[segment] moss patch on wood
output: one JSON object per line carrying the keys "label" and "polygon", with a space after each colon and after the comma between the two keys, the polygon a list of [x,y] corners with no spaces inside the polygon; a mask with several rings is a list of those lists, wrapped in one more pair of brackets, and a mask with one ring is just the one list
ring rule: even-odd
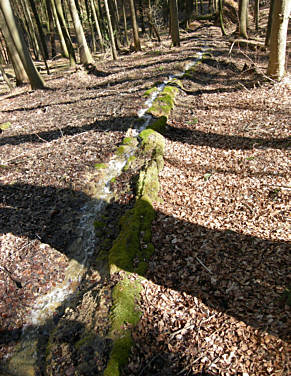
{"label": "moss patch on wood", "polygon": [[11,127],[11,123],[9,122],[4,122],[6,123],[1,123],[0,125],[0,129],[3,131],[9,129]]}

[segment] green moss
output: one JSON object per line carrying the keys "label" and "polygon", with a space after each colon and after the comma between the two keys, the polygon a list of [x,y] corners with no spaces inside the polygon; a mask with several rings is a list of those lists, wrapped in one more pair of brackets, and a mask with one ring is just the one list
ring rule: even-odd
{"label": "green moss", "polygon": [[127,161],[126,165],[124,166],[123,170],[126,171],[130,168],[132,164],[136,159],[136,157],[134,156],[130,156]]}
{"label": "green moss", "polygon": [[115,153],[117,156],[121,157],[123,156],[130,151],[130,146],[128,145],[122,144],[124,145],[119,146]]}
{"label": "green moss", "polygon": [[145,153],[150,154],[157,158],[158,155],[162,155],[164,154],[165,144],[165,140],[163,136],[159,133],[150,128],[148,128],[141,132],[139,136],[142,140],[141,147],[144,149]]}
{"label": "green moss", "polygon": [[174,106],[174,100],[175,96],[179,89],[173,86],[166,86],[163,90],[158,96],[153,103],[148,112],[149,113],[156,117],[160,117],[163,116],[168,117],[170,113]]}
{"label": "green moss", "polygon": [[103,374],[105,376],[119,376],[120,374],[120,368],[124,367],[127,363],[129,352],[133,344],[133,342],[130,333],[126,333],[128,334],[123,336],[125,337],[119,339],[115,341],[111,352],[109,361],[105,370]]}
{"label": "green moss", "polygon": [[126,365],[130,350],[133,344],[130,329],[137,324],[141,316],[141,312],[136,309],[136,303],[139,298],[142,287],[139,281],[134,282],[129,279],[127,275],[125,275],[122,280],[117,283],[112,292],[113,306],[111,313],[112,324],[110,332],[110,336],[114,341],[113,348],[112,348],[108,364],[104,372],[104,375],[111,376],[118,376],[121,368]]}
{"label": "green moss", "polygon": [[162,116],[160,117],[147,127],[147,129],[151,129],[159,133],[163,134],[165,131],[166,126],[167,122],[167,118],[166,116]]}
{"label": "green moss", "polygon": [[128,145],[132,146],[136,145],[137,141],[136,138],[132,137],[125,137],[122,142],[123,145]]}
{"label": "green moss", "polygon": [[1,124],[0,125],[0,129],[4,131],[5,130],[9,129],[11,127],[11,123],[10,122],[6,122]]}
{"label": "green moss", "polygon": [[146,199],[138,199],[133,208],[127,211],[120,221],[121,230],[109,253],[109,264],[110,272],[113,273],[117,271],[122,270],[133,272],[134,268],[133,261],[136,256],[144,256],[142,251],[140,249],[140,242],[141,234],[144,233],[150,232],[150,233],[146,235],[147,239],[151,239],[151,225],[153,219],[155,214],[153,207]]}
{"label": "green moss", "polygon": [[168,117],[171,111],[171,106],[161,103],[155,101],[152,106],[151,106],[147,112],[152,115],[157,117],[164,116]]}
{"label": "green moss", "polygon": [[94,167],[94,168],[98,170],[105,169],[109,166],[105,163],[97,163],[99,164],[95,164]]}
{"label": "green moss", "polygon": [[114,177],[110,180],[110,184],[111,182],[112,184],[116,182],[116,177]]}
{"label": "green moss", "polygon": [[174,87],[178,87],[182,89],[183,89],[183,85],[181,80],[176,78],[174,78],[167,84],[171,86],[172,85],[174,85]]}
{"label": "green moss", "polygon": [[145,97],[150,97],[153,93],[157,91],[157,87],[154,87],[149,89],[143,94]]}

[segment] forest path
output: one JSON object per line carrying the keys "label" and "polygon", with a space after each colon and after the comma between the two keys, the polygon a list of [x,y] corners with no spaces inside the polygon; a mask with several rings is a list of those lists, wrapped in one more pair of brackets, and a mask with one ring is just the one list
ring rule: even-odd
{"label": "forest path", "polygon": [[[232,218],[228,226],[214,227],[217,216],[223,224],[227,210],[217,208],[217,214],[213,215],[213,192],[216,184],[221,188],[226,176],[234,177],[229,166],[223,167],[226,160],[238,160],[242,168],[242,176],[249,173],[248,164],[261,163],[258,175],[267,180],[268,186],[286,185],[286,149],[264,141],[270,137],[287,138],[290,115],[288,108],[290,88],[286,82],[270,90],[266,85],[255,89],[251,88],[256,80],[249,58],[253,59],[260,69],[265,69],[265,55],[251,51],[246,58],[244,51],[234,50],[231,60],[239,71],[235,72],[227,64],[229,43],[220,37],[217,27],[208,27],[200,35],[188,33],[183,36],[182,48],[169,48],[167,42],[141,53],[121,58],[118,62],[101,63],[98,67],[105,73],[104,77],[89,75],[82,70],[50,77],[47,82],[51,90],[30,92],[20,89],[1,99],[1,123],[9,121],[12,126],[3,132],[0,139],[1,177],[1,265],[11,272],[21,283],[21,290],[5,270],[1,269],[1,354],[3,361],[18,341],[23,325],[31,325],[31,310],[36,299],[64,280],[66,268],[73,256],[69,251],[80,222],[80,209],[93,198],[87,184],[96,163],[107,162],[128,131],[137,121],[137,112],[144,104],[143,93],[172,74],[180,73],[206,43],[225,64],[211,69],[211,60],[196,75],[190,76],[182,82],[188,94],[179,93],[176,108],[170,118],[165,171],[161,175],[163,204],[157,204],[158,217],[154,229],[157,253],[152,262],[144,304],[144,316],[135,335],[140,348],[134,350],[129,374],[176,374],[186,368],[184,373],[195,372],[212,359],[207,352],[202,363],[201,353],[193,360],[193,356],[212,332],[206,330],[200,337],[187,342],[183,333],[174,348],[167,335],[174,338],[175,331],[193,326],[189,337],[194,338],[194,324],[182,309],[181,302],[185,302],[186,311],[192,304],[192,315],[200,316],[199,328],[206,319],[215,329],[223,319],[228,323],[236,316],[250,324],[258,325],[257,310],[253,312],[250,320],[244,310],[241,315],[233,307],[228,320],[221,314],[225,296],[221,290],[238,291],[231,277],[228,286],[221,285],[217,291],[209,288],[209,276],[214,256],[190,255],[193,244],[207,245],[225,237],[228,232],[240,233],[242,227],[252,228],[253,216],[244,227],[234,221],[241,208],[250,206],[249,202],[237,203],[230,193],[224,199],[228,202],[236,202]],[[92,264],[79,287],[80,293],[76,299],[58,310],[53,321],[58,322],[58,331],[53,333],[54,338],[47,370],[53,375],[97,374],[103,370],[107,360],[109,343],[103,340],[107,328],[111,286],[114,282],[104,280],[98,263]],[[115,188],[120,197],[112,204],[104,221],[108,224],[108,248],[116,235],[118,215],[130,206],[133,193],[127,189],[132,176],[128,174],[117,181]],[[285,225],[267,242],[276,224],[269,221],[266,235],[260,236],[254,232],[233,240],[237,248],[242,243],[247,250],[253,250],[255,237],[262,239],[264,252],[271,255],[278,250],[273,243],[279,241],[283,263],[286,253]],[[285,215],[280,206],[286,205],[286,190],[277,188],[269,194],[267,190],[261,200],[272,200],[263,218],[273,218],[273,194],[276,200],[276,209],[284,222]],[[162,251],[165,244],[168,250],[176,243],[189,243],[188,255],[173,253],[164,266]],[[184,283],[190,276],[179,277],[183,269],[186,274],[198,275],[197,287],[202,280],[208,286],[201,296]],[[166,299],[171,309],[171,322],[154,313],[165,304],[159,298]],[[248,133],[255,120],[251,119],[241,134],[241,119],[247,119],[253,112],[257,113],[255,134]],[[43,366],[48,327],[44,327],[43,343],[39,345],[39,366]],[[173,281],[161,273],[156,281],[157,269],[173,267]],[[283,354],[277,367],[260,361],[259,366],[285,370]],[[227,361],[233,357],[223,348],[216,356]],[[270,351],[274,359],[282,343],[279,339]],[[82,346],[82,339],[93,333],[90,345]],[[251,109],[248,103],[256,103],[260,97],[263,107]],[[270,133],[266,135],[266,112],[270,115]],[[285,324],[278,320],[277,334],[281,336]],[[219,372],[226,368],[225,363],[214,362]],[[283,289],[282,278],[275,283],[280,294]],[[213,347],[205,346],[213,355],[219,345],[214,343]],[[260,294],[250,302],[254,307],[264,290],[259,290]],[[219,302],[208,302],[207,297],[217,295]],[[175,236],[165,239],[162,234],[175,234],[175,230],[182,238]],[[251,326],[247,326],[248,336],[255,335]],[[276,125],[278,113],[284,127]],[[206,197],[196,197],[193,192],[203,192]],[[251,261],[247,256],[239,261],[246,264]],[[216,170],[218,175],[218,182],[212,185]],[[262,150],[268,154],[253,155],[254,148],[260,154]],[[282,171],[277,177],[276,168],[280,165]],[[205,202],[205,207],[201,208],[196,202]],[[263,220],[258,228],[263,228],[267,224]],[[218,313],[210,315],[210,306]],[[237,109],[231,114],[226,110],[230,108]],[[97,256],[99,250],[97,245],[93,256]],[[232,265],[228,265],[228,273],[232,273]],[[172,319],[184,315],[182,321]],[[179,351],[180,356],[173,356],[174,351]],[[188,270],[182,263],[187,259]],[[193,187],[193,180],[201,184]],[[224,279],[221,275],[214,284]],[[234,260],[226,254],[225,259]],[[265,166],[266,159],[271,167]],[[275,270],[281,270],[276,263]]]}

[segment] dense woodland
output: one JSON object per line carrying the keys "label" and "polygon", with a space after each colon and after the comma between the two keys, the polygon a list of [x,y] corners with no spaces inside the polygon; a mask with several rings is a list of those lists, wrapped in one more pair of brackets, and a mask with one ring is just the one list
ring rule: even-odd
{"label": "dense woodland", "polygon": [[[173,46],[180,46],[180,27],[187,31],[192,20],[197,19],[210,20],[220,24],[222,33],[226,36],[224,14],[227,14],[227,21],[236,24],[235,34],[239,37],[248,39],[248,30],[250,11],[254,17],[255,29],[259,30],[260,14],[260,5],[267,2],[243,0],[237,2],[220,0],[198,1],[165,1],[119,1],[114,0],[106,1],[77,1],[48,0],[44,1],[26,0],[2,0],[1,6],[1,71],[9,88],[13,85],[5,73],[5,64],[11,63],[14,69],[16,84],[20,85],[29,81],[33,89],[40,89],[45,87],[44,80],[36,69],[32,59],[43,62],[49,75],[48,59],[55,59],[60,55],[70,60],[70,65],[74,66],[78,63],[86,65],[94,64],[94,54],[104,53],[110,49],[114,60],[118,59],[118,54],[129,48],[133,51],[142,51],[140,36],[147,36],[160,42],[160,29],[168,27]],[[269,61],[267,73],[270,77],[279,80],[283,77],[285,68],[285,58],[288,24],[290,12],[290,1],[274,1],[269,1],[269,15],[265,38],[265,46],[269,48]]]}
{"label": "dense woodland", "polygon": [[290,375],[290,320],[291,294],[290,265],[290,141],[291,121],[290,0],[0,0],[0,370],[0,376],[284,376]]}

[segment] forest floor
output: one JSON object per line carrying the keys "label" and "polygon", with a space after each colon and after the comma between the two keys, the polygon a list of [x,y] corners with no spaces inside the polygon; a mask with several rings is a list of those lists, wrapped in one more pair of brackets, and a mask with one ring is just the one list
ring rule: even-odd
{"label": "forest floor", "polygon": [[[229,55],[231,44],[229,39],[221,37],[219,28],[205,24],[199,31],[182,34],[182,48],[171,48],[169,40],[163,40],[161,45],[149,43],[143,52],[121,56],[118,61],[100,61],[95,72],[88,74],[83,68],[69,71],[62,60],[51,62],[54,72],[45,78],[49,90],[35,91],[22,87],[0,97],[1,113],[0,123],[10,122],[11,126],[0,135],[0,236],[1,242],[0,265],[0,357],[3,365],[18,343],[23,327],[33,326],[35,302],[57,284],[62,283],[71,258],[70,245],[76,238],[82,210],[92,200],[88,182],[96,164],[108,161],[124,137],[138,122],[137,113],[145,103],[144,92],[172,74],[180,74],[198,51],[207,47],[212,55],[182,81],[185,90],[179,92],[174,110],[167,121],[165,166],[160,175],[160,200],[155,204],[156,218],[152,228],[155,253],[151,259],[140,304],[142,318],[133,332],[135,343],[125,375],[290,375],[290,361],[287,344],[290,339],[290,307],[284,299],[286,289],[290,284],[290,173],[290,106],[291,78],[289,73],[281,83],[274,84],[265,78],[267,59],[265,50],[234,47]],[[48,375],[96,375],[102,372],[107,360],[110,343],[101,339],[106,336],[111,288],[115,283],[105,278],[97,263],[92,262],[80,284],[77,298],[55,313],[58,330],[50,336],[43,327],[44,343],[51,342],[50,359],[39,353],[39,375],[45,368]],[[133,194],[129,182],[132,177],[130,173],[117,179],[114,189],[120,192],[118,199],[111,203],[107,216],[109,245],[116,236],[118,215],[131,206]],[[90,347],[82,348],[80,341],[84,333],[94,333]],[[97,241],[92,261],[99,252]]]}

